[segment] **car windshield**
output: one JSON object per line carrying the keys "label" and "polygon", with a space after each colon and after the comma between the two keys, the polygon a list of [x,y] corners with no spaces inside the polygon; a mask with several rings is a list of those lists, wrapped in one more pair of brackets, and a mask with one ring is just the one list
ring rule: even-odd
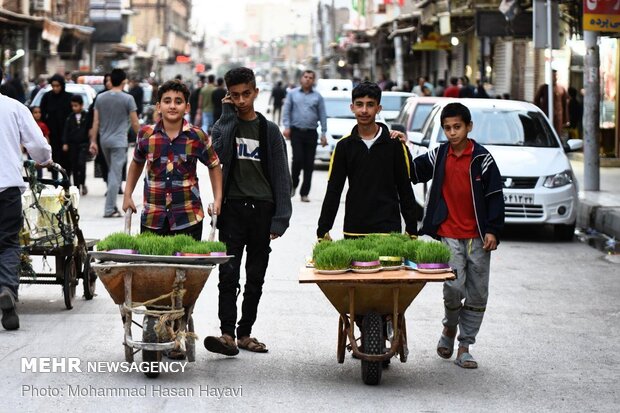
{"label": "car windshield", "polygon": [[421,131],[423,127],[424,123],[427,118],[433,107],[433,104],[424,104],[420,103],[416,105],[416,106],[412,121],[410,127],[410,131]]}
{"label": "car windshield", "polygon": [[387,96],[383,95],[381,99],[382,110],[389,111],[399,111],[404,103],[408,100],[408,96]]}
{"label": "car windshield", "polygon": [[[493,108],[494,109],[471,109],[473,128],[469,136],[481,144],[486,145],[540,147],[559,147],[558,142],[550,128],[548,122],[541,112],[521,110],[505,110]],[[438,142],[447,142],[444,132],[440,130]]]}
{"label": "car windshield", "polygon": [[340,118],[355,119],[354,114],[352,113],[350,108],[351,102],[350,98],[325,98],[324,101],[325,102],[326,114],[328,118]]}

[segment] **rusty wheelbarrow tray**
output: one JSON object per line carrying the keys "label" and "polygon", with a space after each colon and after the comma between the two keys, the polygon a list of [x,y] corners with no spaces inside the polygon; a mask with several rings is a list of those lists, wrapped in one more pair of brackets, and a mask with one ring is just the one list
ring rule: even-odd
{"label": "rusty wheelbarrow tray", "polygon": [[[398,354],[401,362],[406,362],[408,354],[405,311],[428,282],[441,282],[455,278],[454,272],[448,271],[430,274],[413,270],[383,271],[369,274],[351,273],[324,275],[317,272],[312,268],[301,268],[299,276],[299,283],[314,283],[319,287],[339,313],[337,352],[337,363],[344,363],[346,347],[350,347],[354,357],[362,359],[362,379],[367,384],[380,384],[383,363]],[[354,334],[354,321],[361,330],[363,351],[358,346]],[[390,348],[384,349],[386,337],[390,342]]]}

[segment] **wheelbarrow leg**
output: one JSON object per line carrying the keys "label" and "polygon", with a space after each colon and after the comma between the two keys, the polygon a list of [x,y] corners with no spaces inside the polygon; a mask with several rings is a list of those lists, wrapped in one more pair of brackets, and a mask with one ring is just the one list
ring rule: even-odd
{"label": "wheelbarrow leg", "polygon": [[132,326],[132,313],[129,309],[131,305],[132,294],[131,290],[132,274],[127,271],[124,275],[125,303],[125,305],[119,306],[124,326],[124,341],[123,341],[125,352],[125,360],[128,362],[134,362],[134,352],[132,347],[128,344],[132,339],[131,324]]}
{"label": "wheelbarrow leg", "polygon": [[345,355],[346,344],[347,334],[347,330],[349,323],[347,320],[346,315],[340,313],[339,320],[338,331],[337,354],[337,360],[340,364],[344,363]]}
{"label": "wheelbarrow leg", "polygon": [[190,306],[187,310],[186,318],[187,316],[187,322],[188,332],[192,334],[187,335],[186,349],[186,353],[188,362],[195,362],[196,357],[195,350],[194,326],[193,317],[192,315],[194,306]]}

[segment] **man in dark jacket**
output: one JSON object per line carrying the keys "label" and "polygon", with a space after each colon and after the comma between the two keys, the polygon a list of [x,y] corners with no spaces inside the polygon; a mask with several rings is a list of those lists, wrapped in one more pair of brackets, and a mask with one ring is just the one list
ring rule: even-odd
{"label": "man in dark jacket", "polygon": [[[40,107],[42,115],[42,119],[48,127],[50,132],[49,141],[52,148],[52,158],[65,169],[70,169],[68,154],[62,151],[62,138],[67,117],[72,113],[71,102],[71,98],[72,94],[65,91],[65,78],[61,75],[57,74],[48,79],[53,89],[43,95]],[[52,178],[57,180],[58,172],[52,171]]]}
{"label": "man in dark jacket", "polygon": [[[223,102],[223,114],[212,130],[213,145],[223,166],[224,201],[218,221],[219,239],[227,245],[227,254],[235,256],[219,268],[219,315],[222,337],[208,336],[203,343],[209,351],[231,356],[238,354],[238,347],[253,352],[267,352],[267,346],[250,335],[255,320],[271,249],[270,242],[283,235],[288,226],[292,211],[290,196],[291,192],[291,181],[285,143],[278,127],[254,110],[254,102],[258,94],[254,73],[250,69],[242,67],[233,69],[226,73],[225,80],[229,93]],[[246,283],[244,288],[241,319],[237,322],[237,297],[240,291],[240,268],[244,247],[246,251]]]}
{"label": "man in dark jacket", "polygon": [[420,233],[439,238],[451,248],[450,265],[458,278],[444,283],[444,296],[445,316],[443,320],[444,328],[436,350],[440,357],[447,359],[452,357],[457,328],[460,330],[458,355],[454,363],[464,368],[477,368],[478,364],[469,352],[469,346],[473,345],[482,322],[487,303],[491,252],[497,248],[500,233],[504,223],[504,204],[501,175],[491,154],[483,147],[467,137],[473,126],[469,109],[460,103],[450,103],[444,107],[440,116],[442,127],[449,141],[414,159],[412,180],[414,184],[433,180],[430,190]]}

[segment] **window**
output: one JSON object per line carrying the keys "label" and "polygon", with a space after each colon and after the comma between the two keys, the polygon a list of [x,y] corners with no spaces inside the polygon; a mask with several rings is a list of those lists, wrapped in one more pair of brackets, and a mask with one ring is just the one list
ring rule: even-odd
{"label": "window", "polygon": [[427,118],[433,107],[433,104],[417,104],[415,108],[415,113],[414,111],[413,118],[409,130],[412,131],[421,131],[425,121]]}

